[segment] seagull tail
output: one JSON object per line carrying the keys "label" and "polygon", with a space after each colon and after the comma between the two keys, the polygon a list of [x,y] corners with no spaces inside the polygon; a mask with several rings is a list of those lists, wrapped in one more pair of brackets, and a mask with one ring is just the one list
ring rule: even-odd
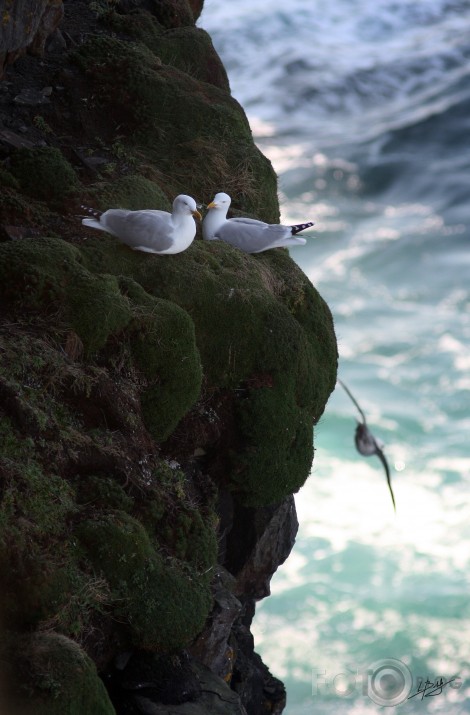
{"label": "seagull tail", "polygon": [[291,234],[294,236],[300,232],[301,232],[315,225],[314,224],[313,222],[306,222],[308,223],[304,223],[291,226]]}
{"label": "seagull tail", "polygon": [[82,224],[89,227],[101,230],[106,231],[108,230],[101,224],[99,220],[92,218],[86,218],[82,219]]}

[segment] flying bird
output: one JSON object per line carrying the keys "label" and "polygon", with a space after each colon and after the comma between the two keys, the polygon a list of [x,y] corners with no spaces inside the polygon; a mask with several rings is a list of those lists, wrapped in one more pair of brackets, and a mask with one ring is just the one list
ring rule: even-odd
{"label": "flying bird", "polygon": [[383,451],[382,447],[372,434],[367,425],[365,415],[358,403],[346,385],[338,378],[338,382],[345,391],[357,409],[362,419],[362,422],[358,421],[355,433],[355,445],[358,452],[364,456],[368,456],[377,455],[382,463],[384,468],[388,486],[392,500],[394,509],[396,512],[396,505],[393,491],[391,481],[389,466]]}
{"label": "flying bird", "polygon": [[207,240],[221,240],[247,253],[258,253],[277,247],[301,245],[306,244],[306,239],[296,235],[315,224],[311,222],[289,226],[280,224],[268,224],[264,222],[248,218],[233,218],[227,219],[227,212],[231,203],[231,197],[224,193],[217,193],[212,202],[207,205],[208,211],[204,219],[202,227],[203,231],[203,238]]}
{"label": "flying bird", "polygon": [[196,229],[194,218],[201,220],[201,215],[193,198],[186,195],[178,195],[173,202],[173,209],[171,213],[159,210],[143,210],[133,211],[122,209],[110,209],[102,213],[82,206],[95,218],[84,218],[81,224],[109,233],[134,250],[162,255],[175,254],[183,251],[189,247],[195,237]]}

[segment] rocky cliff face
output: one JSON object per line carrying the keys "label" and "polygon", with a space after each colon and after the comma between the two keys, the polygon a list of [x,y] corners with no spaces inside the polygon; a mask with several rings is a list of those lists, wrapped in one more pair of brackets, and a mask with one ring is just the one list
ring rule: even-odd
{"label": "rocky cliff face", "polygon": [[230,192],[236,209],[273,222],[279,219],[275,177],[270,164],[254,145],[244,111],[230,95],[226,74],[206,32],[194,26],[203,4],[197,0],[38,0],[34,3],[2,2],[1,60],[6,69],[0,87],[0,561],[3,585],[0,610],[4,631],[2,661],[10,664],[2,712],[40,715],[210,713],[281,713],[285,702],[285,690],[256,655],[250,629],[256,601],[268,595],[270,577],[288,555],[298,529],[292,495],[306,480],[313,456],[312,433],[336,380],[336,345],[329,308],[282,248],[251,257],[223,244],[196,240],[188,250],[173,257],[137,253],[80,225],[80,206],[168,209],[174,196],[184,191],[207,203],[218,190]]}

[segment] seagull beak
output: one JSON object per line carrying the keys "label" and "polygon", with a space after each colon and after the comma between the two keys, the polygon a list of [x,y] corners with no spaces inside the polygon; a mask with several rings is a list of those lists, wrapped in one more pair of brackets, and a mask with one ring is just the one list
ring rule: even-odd
{"label": "seagull beak", "polygon": [[216,202],[212,202],[207,205],[207,209],[217,208],[217,206]]}
{"label": "seagull beak", "polygon": [[202,220],[202,217],[199,211],[197,210],[191,212],[194,218],[200,220]]}

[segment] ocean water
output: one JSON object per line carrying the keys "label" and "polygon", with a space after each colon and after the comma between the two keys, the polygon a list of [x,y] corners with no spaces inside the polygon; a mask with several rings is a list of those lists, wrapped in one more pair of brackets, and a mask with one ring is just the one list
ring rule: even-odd
{"label": "ocean water", "polygon": [[275,674],[286,682],[288,695],[287,715],[376,715],[384,712],[460,714],[470,710],[470,0],[269,0],[207,0],[199,24],[209,31],[227,68],[233,92],[247,112],[257,143],[278,171],[283,222],[316,221],[307,245],[290,252],[326,299],[334,315],[340,354],[339,374],[361,404],[373,434],[385,442],[397,505],[395,516],[379,459],[361,457],[354,449],[355,407],[338,386],[315,432],[315,458],[311,476],[296,498],[300,529],[292,555],[273,578],[271,597],[259,603],[254,628],[257,649]]}

